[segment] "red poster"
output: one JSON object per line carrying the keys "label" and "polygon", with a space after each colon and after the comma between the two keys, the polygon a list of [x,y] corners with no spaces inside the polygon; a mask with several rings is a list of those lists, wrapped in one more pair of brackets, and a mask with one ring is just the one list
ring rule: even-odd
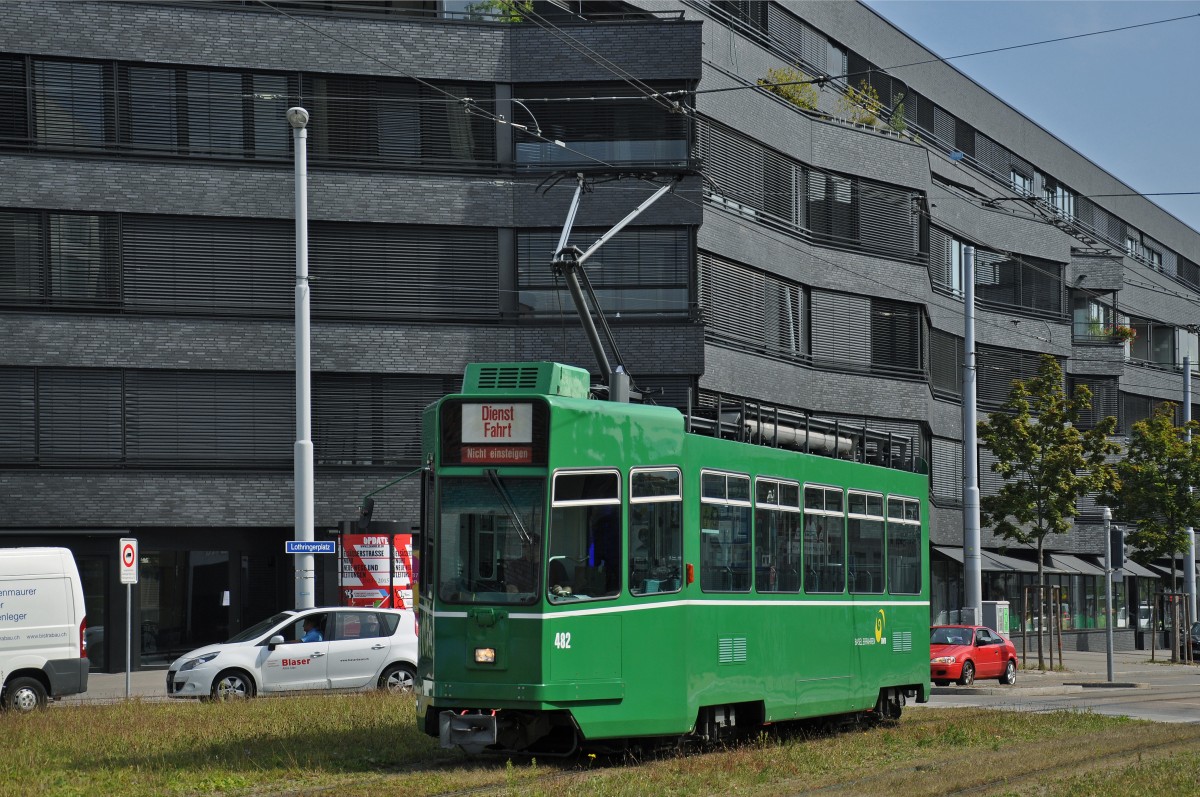
{"label": "red poster", "polygon": [[341,561],[340,582],[342,605],[387,608],[412,608],[413,602],[412,534],[391,535],[381,534],[342,534],[341,539]]}

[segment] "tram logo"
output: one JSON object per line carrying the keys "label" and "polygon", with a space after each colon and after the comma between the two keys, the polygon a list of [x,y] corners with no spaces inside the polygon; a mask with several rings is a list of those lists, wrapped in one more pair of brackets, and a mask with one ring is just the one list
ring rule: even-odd
{"label": "tram logo", "polygon": [[854,638],[853,642],[854,646],[859,647],[882,645],[887,645],[887,637],[885,636],[886,624],[886,615],[884,609],[879,609],[874,619],[873,635],[858,637]]}

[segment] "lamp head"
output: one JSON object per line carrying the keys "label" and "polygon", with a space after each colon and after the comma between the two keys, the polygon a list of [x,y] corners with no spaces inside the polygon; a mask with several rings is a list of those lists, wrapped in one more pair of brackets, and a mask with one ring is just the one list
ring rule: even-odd
{"label": "lamp head", "polygon": [[297,106],[288,109],[286,113],[287,120],[292,127],[297,130],[305,128],[309,120],[309,113],[302,107]]}

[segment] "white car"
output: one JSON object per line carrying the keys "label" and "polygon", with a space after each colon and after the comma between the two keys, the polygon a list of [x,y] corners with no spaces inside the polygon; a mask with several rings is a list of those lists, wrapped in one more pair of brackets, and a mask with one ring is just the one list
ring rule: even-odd
{"label": "white car", "polygon": [[[178,698],[251,698],[257,694],[301,690],[358,689],[375,687],[400,692],[412,691],[417,653],[414,612],[404,610],[341,607],[282,612],[247,629],[224,643],[199,648],[173,661],[166,677],[167,696]],[[306,629],[307,621],[315,622],[315,633]]]}

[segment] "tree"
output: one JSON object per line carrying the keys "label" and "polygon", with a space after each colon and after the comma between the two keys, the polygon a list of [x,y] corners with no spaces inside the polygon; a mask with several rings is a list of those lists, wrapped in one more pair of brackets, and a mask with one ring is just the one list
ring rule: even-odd
{"label": "tree", "polygon": [[[1108,494],[1116,489],[1116,473],[1106,459],[1121,449],[1107,438],[1115,433],[1116,419],[1110,416],[1088,431],[1077,427],[1080,413],[1091,408],[1091,394],[1087,387],[1079,384],[1071,396],[1066,395],[1062,370],[1054,356],[1044,354],[1036,376],[1026,381],[1015,380],[1009,397],[1000,410],[979,423],[979,438],[998,459],[991,468],[1006,480],[996,495],[981,498],[981,520],[1003,538],[1025,544],[1036,543],[1038,584],[1044,583],[1044,541],[1049,534],[1064,534],[1071,528],[1079,499],[1090,493]],[[1044,626],[1041,599],[1038,603],[1038,649],[1039,669],[1044,669],[1041,630]]]}
{"label": "tree", "polygon": [[1114,508],[1117,518],[1136,527],[1126,539],[1148,558],[1169,556],[1174,560],[1176,554],[1187,550],[1188,542],[1186,528],[1200,526],[1200,492],[1191,492],[1188,487],[1200,484],[1200,424],[1194,421],[1184,426],[1176,426],[1174,421],[1175,405],[1166,402],[1157,408],[1153,417],[1133,424],[1126,458],[1116,465],[1120,482],[1115,492],[1103,499]]}

